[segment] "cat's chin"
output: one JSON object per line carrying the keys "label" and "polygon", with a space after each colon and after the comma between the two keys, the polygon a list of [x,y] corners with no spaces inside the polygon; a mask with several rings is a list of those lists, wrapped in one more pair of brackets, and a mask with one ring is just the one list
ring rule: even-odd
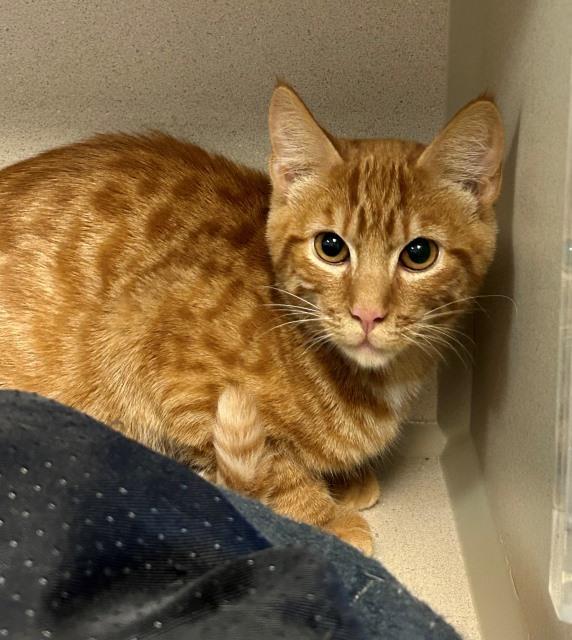
{"label": "cat's chin", "polygon": [[396,355],[398,353],[394,351],[383,350],[375,348],[368,344],[363,344],[358,346],[338,345],[345,356],[357,364],[362,368],[372,370],[386,368]]}

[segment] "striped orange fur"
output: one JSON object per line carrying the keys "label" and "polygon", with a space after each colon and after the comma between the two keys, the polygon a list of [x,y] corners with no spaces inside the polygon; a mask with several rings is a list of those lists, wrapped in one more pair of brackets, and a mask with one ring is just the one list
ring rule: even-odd
{"label": "striped orange fur", "polygon": [[292,88],[279,84],[271,100],[269,122],[272,151],[269,177],[166,135],[105,135],[43,154],[0,171],[0,387],[35,391],[80,409],[153,448],[192,466],[208,477],[262,500],[280,513],[323,527],[367,552],[373,541],[359,509],[374,504],[380,492],[368,464],[393,444],[400,425],[424,378],[447,342],[454,341],[456,320],[470,306],[494,254],[496,227],[493,206],[500,190],[503,143],[502,125],[495,104],[485,96],[462,109],[428,146],[410,141],[340,139],[324,131]]}
{"label": "striped orange fur", "polygon": [[267,472],[267,461],[262,459],[265,455],[265,446],[266,434],[257,411],[254,398],[238,387],[228,387],[221,394],[218,400],[217,412],[213,432],[213,442],[216,460],[216,483],[255,497],[261,497],[257,489],[260,482]]}

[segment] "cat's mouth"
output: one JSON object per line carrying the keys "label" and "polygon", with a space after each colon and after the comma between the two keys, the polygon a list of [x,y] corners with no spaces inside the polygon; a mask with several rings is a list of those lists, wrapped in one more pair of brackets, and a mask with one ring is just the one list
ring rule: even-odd
{"label": "cat's mouth", "polygon": [[367,337],[365,337],[361,343],[357,345],[356,349],[361,350],[376,352],[380,352],[380,349],[376,347],[371,343]]}
{"label": "cat's mouth", "polygon": [[386,367],[393,359],[397,353],[396,349],[391,349],[374,346],[366,336],[362,341],[356,345],[338,345],[339,347],[346,356],[361,367],[369,369],[377,369]]}

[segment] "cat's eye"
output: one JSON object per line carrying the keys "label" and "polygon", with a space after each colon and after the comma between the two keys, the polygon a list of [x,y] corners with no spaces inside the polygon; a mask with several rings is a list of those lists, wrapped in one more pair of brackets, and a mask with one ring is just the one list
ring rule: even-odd
{"label": "cat's eye", "polygon": [[402,251],[400,255],[400,263],[408,269],[418,271],[427,269],[435,262],[438,256],[438,248],[436,243],[432,240],[422,237],[418,237],[411,241]]}
{"label": "cat's eye", "polygon": [[349,250],[347,245],[340,236],[332,232],[322,232],[315,237],[314,244],[316,252],[321,259],[329,263],[337,264],[346,261],[349,257]]}

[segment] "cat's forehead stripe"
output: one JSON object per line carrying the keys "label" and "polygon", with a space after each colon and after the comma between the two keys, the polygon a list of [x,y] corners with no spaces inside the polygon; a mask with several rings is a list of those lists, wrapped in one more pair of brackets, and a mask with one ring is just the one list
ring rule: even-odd
{"label": "cat's forehead stripe", "polygon": [[[346,186],[346,207],[344,211],[336,210],[336,222],[341,212],[343,216],[343,224],[341,228],[344,234],[349,234],[362,239],[367,236],[377,236],[378,241],[387,238],[398,232],[400,236],[407,234],[408,222],[405,207],[411,179],[404,159],[381,160],[370,154],[356,160],[348,170]],[[399,220],[401,228],[397,226]]]}
{"label": "cat's forehead stripe", "polygon": [[361,183],[360,175],[361,171],[358,163],[356,163],[350,170],[347,181],[347,197],[349,210],[352,211],[359,205],[360,197],[360,181]]}

